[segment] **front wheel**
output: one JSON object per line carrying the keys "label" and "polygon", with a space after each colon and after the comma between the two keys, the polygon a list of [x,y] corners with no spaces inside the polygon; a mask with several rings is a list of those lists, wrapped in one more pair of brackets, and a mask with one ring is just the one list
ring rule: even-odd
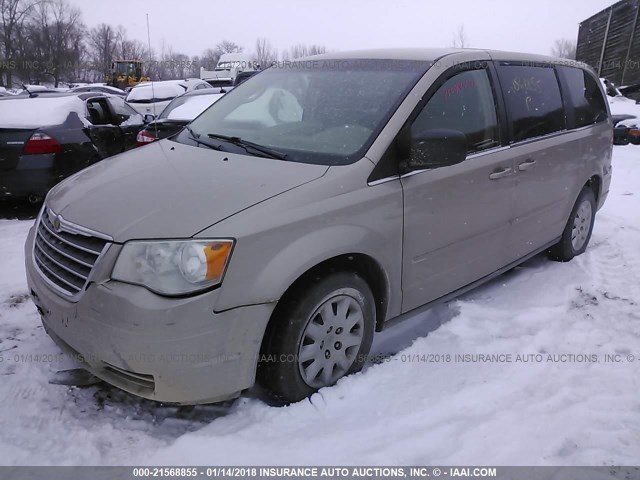
{"label": "front wheel", "polygon": [[343,376],[360,370],[364,364],[364,356],[370,351],[375,325],[375,312],[374,299],[367,282],[354,272],[333,273],[315,283],[308,283],[291,294],[278,309],[264,344],[258,368],[258,381],[273,399],[285,403],[295,402],[309,396],[322,387],[332,385]]}
{"label": "front wheel", "polygon": [[554,260],[564,262],[569,261],[574,257],[583,253],[586,249],[591,236],[594,224],[596,209],[596,203],[595,196],[591,188],[585,186],[580,193],[569,218],[560,241],[549,250],[549,256]]}

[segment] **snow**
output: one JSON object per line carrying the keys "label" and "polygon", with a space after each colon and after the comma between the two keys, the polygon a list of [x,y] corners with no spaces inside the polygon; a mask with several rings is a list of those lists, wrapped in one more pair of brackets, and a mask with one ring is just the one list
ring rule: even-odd
{"label": "snow", "polygon": [[638,124],[640,117],[640,104],[638,104],[633,100],[620,95],[620,96],[613,97],[607,96],[609,103],[612,116],[613,115],[625,115],[623,114],[633,115],[636,119],[630,119],[619,123],[630,126]]}
{"label": "snow", "polygon": [[150,100],[154,98],[161,99],[168,99],[173,98],[185,92],[185,88],[178,83],[172,82],[154,82],[154,84],[142,84],[135,87],[130,91],[126,99],[127,102],[133,102],[143,100]]}
{"label": "snow", "polygon": [[[28,300],[23,263],[23,244],[32,221],[0,220],[0,377],[0,431],[0,463],[37,465],[164,464],[331,464],[634,465],[640,457],[640,412],[638,364],[640,353],[640,214],[640,160],[637,146],[614,147],[612,187],[606,204],[599,213],[588,252],[568,263],[554,263],[541,255],[450,304],[439,306],[377,335],[373,352],[394,355],[317,393],[308,400],[283,408],[270,407],[250,393],[230,405],[176,408],[142,401],[104,384],[80,389],[47,383],[62,365],[57,348],[44,332],[33,304]],[[452,360],[463,354],[512,354],[512,362],[464,362]],[[566,357],[561,361],[551,361],[547,355],[596,355],[595,361]],[[542,355],[542,361],[515,362],[517,355]],[[429,354],[442,355],[438,362],[416,361]],[[605,362],[604,354],[619,355],[620,363]]]}
{"label": "snow", "polygon": [[195,118],[225,94],[212,94],[210,95],[201,95],[189,97],[185,97],[185,102],[172,110],[166,116],[160,115],[160,118],[165,118],[173,120],[192,120]]}
{"label": "snow", "polygon": [[123,91],[123,90],[120,89],[115,87],[109,86],[103,83],[92,83],[94,84],[79,85],[69,90],[70,91],[76,91],[77,89],[89,87],[99,87],[104,90],[111,92],[116,95],[122,95]]}
{"label": "snow", "polygon": [[38,128],[46,126],[60,124],[64,122],[70,113],[75,112],[81,119],[85,119],[85,104],[81,99],[72,95],[67,96],[53,97],[18,98],[2,99],[0,105],[0,126],[4,128]]}

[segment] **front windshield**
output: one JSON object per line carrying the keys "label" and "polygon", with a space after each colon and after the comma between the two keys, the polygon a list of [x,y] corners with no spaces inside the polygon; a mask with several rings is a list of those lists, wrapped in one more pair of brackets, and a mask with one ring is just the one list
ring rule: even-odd
{"label": "front windshield", "polygon": [[[426,62],[391,60],[310,60],[277,65],[263,72],[226,95],[191,123],[192,135],[206,137],[211,134],[237,137],[285,153],[290,160],[330,165],[351,163],[361,157],[409,91],[430,65]],[[182,134],[175,140],[189,142],[188,135]]]}

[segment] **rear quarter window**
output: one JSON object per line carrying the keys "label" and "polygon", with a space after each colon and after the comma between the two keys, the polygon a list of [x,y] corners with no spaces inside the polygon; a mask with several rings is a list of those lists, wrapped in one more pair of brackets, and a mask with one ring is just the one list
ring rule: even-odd
{"label": "rear quarter window", "polygon": [[508,114],[510,119],[512,140],[516,142],[545,135],[565,129],[565,116],[559,84],[554,69],[550,67],[501,64],[498,68],[498,73],[504,94]]}
{"label": "rear quarter window", "polygon": [[562,80],[567,91],[567,101],[573,110],[574,122],[574,127],[578,128],[590,125],[604,121],[608,118],[608,114],[605,99],[599,87],[598,81],[588,72],[579,68],[565,67],[559,67],[558,72]]}

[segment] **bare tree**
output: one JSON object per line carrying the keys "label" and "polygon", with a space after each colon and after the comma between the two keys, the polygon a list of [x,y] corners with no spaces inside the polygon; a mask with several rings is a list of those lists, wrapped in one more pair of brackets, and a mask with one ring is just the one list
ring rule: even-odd
{"label": "bare tree", "polygon": [[571,40],[565,39],[559,39],[554,42],[554,45],[551,50],[552,55],[557,57],[575,60],[576,58],[576,42]]}
{"label": "bare tree", "polygon": [[324,46],[320,45],[312,45],[298,44],[290,47],[290,55],[291,59],[293,59],[326,53],[328,49]]}
{"label": "bare tree", "polygon": [[200,69],[201,61],[200,57],[196,55],[191,57],[189,66],[188,71],[188,77],[192,77],[199,78],[200,76]]}
{"label": "bare tree", "polygon": [[234,42],[226,40],[224,40],[216,45],[215,51],[220,55],[227,53],[239,53],[243,52],[243,48]]}
{"label": "bare tree", "polygon": [[470,46],[468,40],[466,36],[464,25],[460,24],[457,29],[457,30],[452,39],[451,46],[454,48],[465,48]]}
{"label": "bare tree", "polygon": [[117,44],[117,33],[111,25],[103,23],[96,27],[92,28],[87,37],[87,41],[90,52],[90,57],[95,69],[99,71],[100,75],[104,78],[110,74],[111,64],[114,58]]}
{"label": "bare tree", "polygon": [[4,83],[6,87],[11,88],[15,60],[17,37],[21,36],[23,24],[35,5],[35,1],[29,0],[0,0],[0,42],[5,61],[7,65],[0,64],[0,83]]}
{"label": "bare tree", "polygon": [[201,65],[205,68],[211,70],[217,65],[220,55],[216,50],[212,49],[206,49],[203,53],[201,57]]}
{"label": "bare tree", "polygon": [[60,80],[74,70],[80,59],[85,33],[85,27],[81,20],[81,13],[78,8],[69,4],[67,0],[53,0],[40,3],[37,6],[35,20],[33,27],[35,40],[33,46],[40,58],[40,75],[46,77],[53,78],[55,87],[59,85]]}
{"label": "bare tree", "polygon": [[268,68],[273,62],[277,61],[278,56],[278,52],[271,45],[269,41],[265,38],[257,38],[256,43],[254,57],[255,62],[262,68]]}

